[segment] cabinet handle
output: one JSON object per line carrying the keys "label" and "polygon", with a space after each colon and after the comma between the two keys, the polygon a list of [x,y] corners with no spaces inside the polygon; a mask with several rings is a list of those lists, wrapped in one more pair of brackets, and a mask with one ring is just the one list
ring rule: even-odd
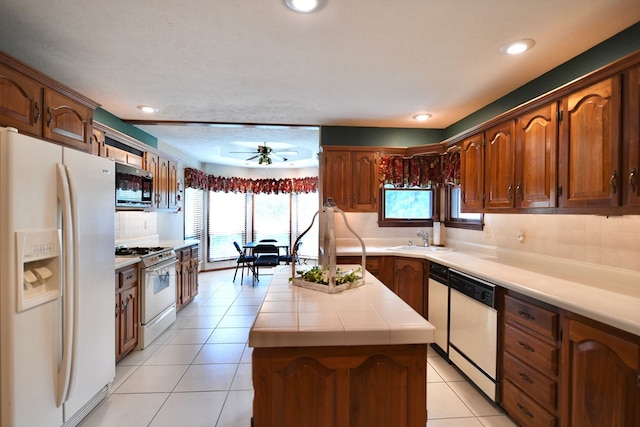
{"label": "cabinet handle", "polygon": [[115,316],[117,319],[120,310],[119,309],[117,302],[115,305]]}
{"label": "cabinet handle", "polygon": [[636,168],[633,168],[630,173],[629,176],[629,185],[631,189],[632,192],[636,192],[637,185],[636,182],[636,178],[637,172]]}
{"label": "cabinet handle", "polygon": [[520,184],[519,183],[516,187],[516,194],[519,200],[522,201],[522,189]]}
{"label": "cabinet handle", "polygon": [[617,172],[615,169],[612,173],[610,180],[611,188],[612,193],[615,194],[617,193]]}
{"label": "cabinet handle", "polygon": [[121,302],[120,310],[120,314],[124,314],[125,312],[126,304],[125,302]]}
{"label": "cabinet handle", "polygon": [[517,403],[518,408],[526,415],[531,418],[533,418],[533,414],[525,407],[519,403]]}
{"label": "cabinet handle", "polygon": [[535,349],[529,345],[525,343],[521,342],[523,341],[518,341],[518,344],[524,349],[530,352],[535,352]]}
{"label": "cabinet handle", "polygon": [[41,113],[38,103],[39,102],[35,102],[35,106],[34,107],[35,111],[34,118],[34,123],[37,124],[40,117]]}
{"label": "cabinet handle", "polygon": [[513,199],[513,185],[509,185],[508,188],[508,199],[511,200]]}
{"label": "cabinet handle", "polygon": [[51,107],[47,107],[47,113],[48,117],[47,122],[47,127],[51,127],[50,126],[52,119],[52,114],[50,108]]}
{"label": "cabinet handle", "polygon": [[533,384],[533,381],[525,373],[519,372],[519,376],[526,382]]}
{"label": "cabinet handle", "polygon": [[521,317],[528,320],[535,321],[535,316],[532,315],[526,312],[520,310],[519,312],[518,312]]}

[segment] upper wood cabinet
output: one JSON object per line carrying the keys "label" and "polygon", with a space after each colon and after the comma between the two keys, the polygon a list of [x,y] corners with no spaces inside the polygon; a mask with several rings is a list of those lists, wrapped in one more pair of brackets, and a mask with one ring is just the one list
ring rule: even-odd
{"label": "upper wood cabinet", "polygon": [[559,174],[560,207],[595,207],[618,206],[621,200],[620,137],[620,110],[621,104],[620,77],[616,75],[563,97],[561,101]]}
{"label": "upper wood cabinet", "polygon": [[370,212],[378,212],[378,189],[377,152],[361,150],[353,151],[342,148],[335,150],[326,146],[323,153],[322,170],[322,184],[323,204],[327,198],[332,198],[339,208],[345,211]]}
{"label": "upper wood cabinet", "polygon": [[153,183],[155,195],[153,205],[157,209],[173,209],[177,208],[179,201],[178,196],[179,192],[178,183],[178,163],[151,152],[145,152],[144,159],[144,169],[153,174]]}
{"label": "upper wood cabinet", "polygon": [[0,125],[14,127],[21,132],[52,141],[84,151],[91,152],[91,131],[93,110],[99,105],[91,101],[30,68],[15,59],[4,54],[0,53]]}
{"label": "upper wood cabinet", "polygon": [[535,110],[521,114],[516,121],[516,150],[515,171],[516,177],[515,200],[515,207],[526,208],[550,208],[556,206],[557,171],[557,103],[553,102]]}
{"label": "upper wood cabinet", "polygon": [[484,205],[484,133],[479,133],[464,140],[461,144],[461,183],[462,187],[461,208],[461,212],[482,212]]}
{"label": "upper wood cabinet", "polygon": [[624,74],[624,81],[626,85],[623,104],[625,106],[623,118],[625,125],[623,132],[623,159],[626,159],[622,166],[623,196],[624,203],[631,206],[640,206],[640,98],[640,66],[636,66]]}
{"label": "upper wood cabinet", "polygon": [[485,208],[490,209],[510,208],[514,207],[515,180],[515,154],[516,150],[515,141],[514,123],[511,119],[510,121],[495,126],[485,131],[485,143],[484,147],[485,165]]}

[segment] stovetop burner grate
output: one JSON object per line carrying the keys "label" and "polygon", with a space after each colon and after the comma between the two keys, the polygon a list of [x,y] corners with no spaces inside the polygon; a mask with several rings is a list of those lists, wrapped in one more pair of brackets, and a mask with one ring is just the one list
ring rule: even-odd
{"label": "stovetop burner grate", "polygon": [[136,256],[147,255],[152,253],[170,249],[163,247],[121,247],[115,249],[115,256]]}

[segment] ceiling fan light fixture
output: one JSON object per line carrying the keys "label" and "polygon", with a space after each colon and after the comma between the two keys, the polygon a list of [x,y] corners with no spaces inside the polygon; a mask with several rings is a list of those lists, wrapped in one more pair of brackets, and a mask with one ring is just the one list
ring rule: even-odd
{"label": "ceiling fan light fixture", "polygon": [[522,39],[503,45],[499,50],[500,53],[510,55],[517,55],[529,50],[535,45],[535,41],[532,39]]}
{"label": "ceiling fan light fixture", "polygon": [[296,12],[301,13],[312,13],[317,11],[324,5],[324,0],[285,0],[285,3],[288,8]]}

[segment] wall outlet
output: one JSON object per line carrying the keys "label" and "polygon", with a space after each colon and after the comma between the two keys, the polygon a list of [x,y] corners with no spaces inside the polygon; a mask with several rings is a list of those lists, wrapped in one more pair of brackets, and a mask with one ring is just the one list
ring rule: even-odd
{"label": "wall outlet", "polygon": [[483,229],[485,237],[487,238],[491,238],[492,234],[492,229],[490,225],[487,225],[485,224]]}

